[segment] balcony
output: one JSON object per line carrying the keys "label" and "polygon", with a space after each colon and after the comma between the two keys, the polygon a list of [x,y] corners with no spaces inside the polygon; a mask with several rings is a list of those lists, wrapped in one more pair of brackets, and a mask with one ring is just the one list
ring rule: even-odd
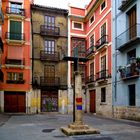
{"label": "balcony", "polygon": [[118,9],[122,11],[124,11],[133,4],[136,0],[122,0],[121,4]]}
{"label": "balcony", "polygon": [[46,61],[59,61],[59,53],[57,52],[44,51],[40,51],[40,60],[44,61],[48,60]]}
{"label": "balcony", "polygon": [[6,80],[6,83],[9,84],[24,84],[25,82],[25,80]]}
{"label": "balcony", "polygon": [[23,45],[25,42],[25,34],[23,33],[16,33],[6,32],[5,36],[6,42],[10,45]]}
{"label": "balcony", "polygon": [[132,46],[138,43],[139,43],[140,39],[140,24],[135,24],[137,25],[134,25],[126,30],[126,31],[121,34],[117,37],[117,48],[119,51],[123,51],[127,49],[127,48]]}
{"label": "balcony", "polygon": [[108,73],[108,70],[101,70],[103,71],[98,71],[100,72],[96,73],[96,81],[100,83],[101,82],[106,82],[108,78],[111,78],[111,74]]}
{"label": "balcony", "polygon": [[86,57],[90,59],[91,58],[93,57],[95,53],[94,48],[94,46],[92,46],[86,50]]}
{"label": "balcony", "polygon": [[23,19],[25,18],[25,9],[19,8],[10,7],[6,7],[6,13],[9,19],[10,18]]}
{"label": "balcony", "polygon": [[86,84],[91,83],[96,81],[96,76],[95,75],[91,75],[87,77],[86,78]]}
{"label": "balcony", "polygon": [[54,36],[58,37],[60,34],[60,28],[58,27],[53,26],[41,25],[40,28],[40,34],[44,36]]}
{"label": "balcony", "polygon": [[55,88],[59,88],[60,84],[60,78],[58,77],[40,77],[40,86],[42,87]]}
{"label": "balcony", "polygon": [[130,64],[124,67],[120,68],[119,69],[121,79],[124,80],[134,79],[139,77],[139,72],[138,67],[136,63],[132,63],[134,64]]}
{"label": "balcony", "polygon": [[25,60],[21,60],[7,59],[6,57],[5,62],[6,69],[7,68],[19,68],[23,69],[25,65]]}
{"label": "balcony", "polygon": [[101,49],[108,44],[108,35],[103,35],[96,43],[96,50],[100,50]]}
{"label": "balcony", "polygon": [[2,25],[4,21],[4,17],[3,12],[1,6],[0,7],[0,25]]}

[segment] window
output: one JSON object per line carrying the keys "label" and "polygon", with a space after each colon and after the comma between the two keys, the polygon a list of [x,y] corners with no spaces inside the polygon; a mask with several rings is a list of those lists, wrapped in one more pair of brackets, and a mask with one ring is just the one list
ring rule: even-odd
{"label": "window", "polygon": [[79,22],[73,22],[72,26],[73,24],[73,29],[82,30],[83,30],[83,24]]}
{"label": "window", "polygon": [[94,21],[94,17],[93,15],[90,19],[90,23],[91,25]]}
{"label": "window", "polygon": [[93,34],[90,38],[90,47],[94,47],[94,36]]}
{"label": "window", "polygon": [[45,77],[55,77],[55,66],[53,65],[45,65],[44,68],[44,73]]}
{"label": "window", "polygon": [[53,40],[45,40],[45,52],[48,54],[54,54],[55,50],[55,41]]}
{"label": "window", "polygon": [[55,17],[53,16],[47,16],[49,15],[45,16],[45,25],[46,25],[50,28],[54,29],[55,23]]}
{"label": "window", "polygon": [[137,17],[136,12],[137,14],[136,10],[136,6],[132,7],[134,8],[131,8],[127,14],[128,14],[129,22],[129,39],[131,39],[135,37],[137,32],[136,25],[137,21]]}
{"label": "window", "polygon": [[7,75],[7,80],[16,81],[24,80],[23,79],[23,73],[14,73],[8,72]]}
{"label": "window", "polygon": [[101,11],[103,11],[104,10],[106,6],[106,2],[104,1],[101,5]]}
{"label": "window", "polygon": [[17,3],[11,2],[11,11],[10,12],[15,14],[19,14],[23,11],[21,11],[22,6],[21,3]]}
{"label": "window", "polygon": [[72,41],[72,55],[76,57],[85,57],[85,39],[73,38]]}
{"label": "window", "polygon": [[106,76],[106,55],[102,57],[101,58],[101,78],[105,78]]}
{"label": "window", "polygon": [[136,103],[135,102],[136,98],[135,100],[135,84],[131,85],[128,85],[129,95],[129,105],[131,106],[135,106]]}
{"label": "window", "polygon": [[10,39],[15,40],[19,40],[23,39],[21,32],[22,32],[22,23],[19,21],[10,21]]}
{"label": "window", "polygon": [[94,62],[90,64],[90,75],[94,75]]}
{"label": "window", "polygon": [[105,88],[101,88],[101,102],[106,102],[106,88],[104,87]]}
{"label": "window", "polygon": [[127,60],[128,64],[133,63],[135,60],[136,62],[136,49],[134,49],[130,51],[127,53]]}

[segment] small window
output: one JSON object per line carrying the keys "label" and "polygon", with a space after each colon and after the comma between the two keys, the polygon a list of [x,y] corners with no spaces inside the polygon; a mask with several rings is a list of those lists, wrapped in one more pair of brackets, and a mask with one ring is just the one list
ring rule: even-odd
{"label": "small window", "polygon": [[106,88],[104,87],[105,88],[101,88],[101,102],[106,102]]}
{"label": "small window", "polygon": [[93,15],[90,19],[90,23],[91,25],[94,21],[94,17]]}
{"label": "small window", "polygon": [[104,10],[106,6],[106,2],[104,1],[101,5],[101,11]]}
{"label": "small window", "polygon": [[74,22],[74,23],[73,27],[77,29],[82,29],[82,23]]}

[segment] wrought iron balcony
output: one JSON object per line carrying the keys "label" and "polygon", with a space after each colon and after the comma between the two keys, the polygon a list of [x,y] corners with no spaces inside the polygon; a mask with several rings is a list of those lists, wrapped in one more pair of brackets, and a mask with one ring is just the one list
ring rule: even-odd
{"label": "wrought iron balcony", "polygon": [[23,33],[18,33],[6,32],[5,37],[5,39],[11,40],[24,41],[25,41],[25,34]]}
{"label": "wrought iron balcony", "polygon": [[95,55],[94,47],[95,46],[92,46],[86,50],[86,57],[91,57],[94,53]]}
{"label": "wrought iron balcony", "polygon": [[23,79],[19,80],[6,80],[6,83],[9,84],[24,84],[25,82],[25,80],[21,80]]}
{"label": "wrought iron balcony", "polygon": [[133,46],[135,44],[139,43],[140,39],[140,24],[135,24],[137,25],[134,25],[126,30],[126,31],[121,34],[115,39],[117,39],[116,43],[117,41],[117,49],[121,51],[122,51],[128,48],[129,47]]}
{"label": "wrought iron balcony", "polygon": [[136,63],[131,63],[133,64],[130,64],[126,66],[121,69],[119,69],[121,79],[124,80],[132,79],[140,77],[139,76],[139,72],[138,67]]}
{"label": "wrought iron balcony", "polygon": [[96,81],[96,76],[95,75],[91,75],[87,77],[86,78],[86,84],[91,83]]}
{"label": "wrought iron balcony", "polygon": [[98,71],[100,72],[96,73],[96,81],[101,80],[105,80],[109,78],[111,78],[111,74],[108,73],[108,70],[101,70],[103,71]]}
{"label": "wrought iron balcony", "polygon": [[46,86],[47,87],[59,87],[60,85],[60,78],[58,77],[40,77],[40,86],[42,87]]}
{"label": "wrought iron balcony", "polygon": [[6,57],[5,62],[6,67],[10,67],[19,68],[23,68],[25,65],[25,60],[24,59],[22,60],[8,59]]}
{"label": "wrought iron balcony", "polygon": [[43,60],[54,61],[59,61],[59,53],[57,52],[44,51],[40,51],[40,60],[45,61]]}
{"label": "wrought iron balcony", "polygon": [[41,25],[40,28],[40,33],[41,35],[45,35],[46,37],[46,35],[51,36],[59,36],[60,34],[60,28],[58,27],[45,25]]}
{"label": "wrought iron balcony", "polygon": [[108,44],[108,35],[103,35],[96,43],[96,48],[97,50],[101,48],[105,45]]}
{"label": "wrought iron balcony", "polygon": [[11,14],[21,16],[25,16],[25,9],[19,8],[10,7],[6,7],[6,12],[7,14]]}

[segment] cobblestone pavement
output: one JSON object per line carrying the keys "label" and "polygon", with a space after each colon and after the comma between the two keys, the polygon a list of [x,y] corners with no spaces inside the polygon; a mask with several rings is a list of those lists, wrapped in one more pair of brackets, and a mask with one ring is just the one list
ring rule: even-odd
{"label": "cobblestone pavement", "polygon": [[72,122],[72,117],[73,116],[69,115],[51,114],[53,113],[49,114],[45,114],[29,115],[0,115],[0,123],[4,123],[0,126],[0,140],[140,140],[140,122],[131,121],[125,120],[121,120],[109,119],[92,115],[89,115],[85,114],[84,117],[84,122],[89,125],[100,130],[101,134],[95,135],[88,135],[70,136],[66,136],[61,132],[59,128],[63,126],[66,126]]}

